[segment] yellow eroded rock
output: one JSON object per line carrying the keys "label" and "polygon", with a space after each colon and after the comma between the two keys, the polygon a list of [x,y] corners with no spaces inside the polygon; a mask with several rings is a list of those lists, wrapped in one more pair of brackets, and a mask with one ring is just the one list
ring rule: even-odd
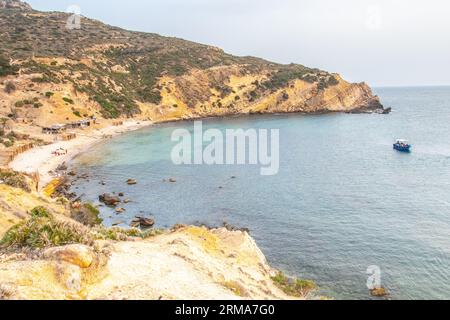
{"label": "yellow eroded rock", "polygon": [[75,244],[62,247],[53,248],[47,249],[44,253],[44,257],[49,260],[64,261],[80,267],[81,268],[89,268],[92,264],[95,258],[95,254],[92,248],[82,245]]}

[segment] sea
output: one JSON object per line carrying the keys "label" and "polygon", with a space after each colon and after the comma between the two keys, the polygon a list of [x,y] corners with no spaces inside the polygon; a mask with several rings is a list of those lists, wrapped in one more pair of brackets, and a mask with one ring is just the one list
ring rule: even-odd
{"label": "sea", "polygon": [[[279,129],[279,173],[271,176],[262,176],[258,165],[175,165],[170,155],[176,143],[171,139],[174,130],[182,128],[192,132],[195,125],[188,121],[156,125],[123,135],[96,145],[73,160],[71,166],[80,175],[87,174],[90,178],[75,180],[71,189],[87,201],[99,205],[105,225],[117,224],[126,228],[136,215],[154,217],[158,227],[170,227],[178,223],[221,226],[225,223],[241,228],[248,228],[270,264],[292,277],[314,280],[320,289],[318,293],[333,299],[375,299],[369,295],[368,283],[375,278],[389,293],[389,299],[450,299],[450,87],[392,87],[374,89],[384,106],[394,109],[390,115],[373,114],[261,115],[202,120],[204,129],[218,129],[224,132],[228,129]],[[123,205],[127,211],[119,215],[99,203],[98,194],[123,192],[130,202]],[[400,138],[409,140],[413,147],[410,154],[393,151],[393,143]],[[137,179],[138,185],[127,186],[126,179]],[[177,182],[168,182],[171,177]]]}

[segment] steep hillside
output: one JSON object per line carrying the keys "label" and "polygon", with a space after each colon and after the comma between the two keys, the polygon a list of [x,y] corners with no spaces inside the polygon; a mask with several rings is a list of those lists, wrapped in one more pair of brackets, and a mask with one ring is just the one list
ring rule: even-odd
{"label": "steep hillside", "polygon": [[[63,107],[71,117],[95,115],[110,118],[138,116],[156,121],[238,114],[284,112],[371,111],[383,108],[366,84],[349,84],[338,75],[296,64],[281,65],[250,57],[238,57],[230,55],[217,48],[174,38],[163,37],[155,34],[128,31],[82,17],[80,29],[68,29],[66,25],[70,15],[65,13],[34,11],[24,4],[14,0],[2,0],[0,7],[0,76],[2,85],[0,89],[0,113],[12,119],[17,112],[40,126],[53,120],[47,115],[58,113]],[[32,105],[34,110],[20,110],[25,105]]]}

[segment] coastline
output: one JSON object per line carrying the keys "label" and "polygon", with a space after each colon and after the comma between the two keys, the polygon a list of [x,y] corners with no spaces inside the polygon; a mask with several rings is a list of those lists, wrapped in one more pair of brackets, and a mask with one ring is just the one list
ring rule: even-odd
{"label": "coastline", "polygon": [[[27,151],[16,156],[15,159],[8,164],[8,168],[26,174],[39,174],[39,192],[57,177],[52,174],[61,164],[67,163],[96,144],[103,141],[122,134],[134,131],[153,125],[182,122],[185,121],[197,121],[211,119],[236,118],[240,118],[244,116],[252,117],[257,116],[287,116],[292,114],[296,114],[304,116],[311,115],[320,115],[337,113],[348,114],[348,112],[336,111],[329,111],[327,112],[284,112],[244,114],[217,115],[198,117],[183,119],[174,119],[154,121],[137,119],[125,121],[121,125],[117,126],[110,123],[106,126],[96,128],[92,130],[81,131],[76,132],[77,136],[73,140],[67,141],[59,141],[43,146],[37,146]],[[52,152],[61,148],[67,150],[67,154],[59,156],[55,156]],[[358,113],[374,113],[372,112],[355,112]]]}
{"label": "coastline", "polygon": [[[238,300],[243,299],[268,300],[319,299],[314,293],[309,294],[310,289],[296,288],[295,294],[285,283],[287,277],[269,265],[264,255],[248,232],[241,230],[177,225],[173,228],[143,239],[131,236],[119,239],[101,239],[95,241],[95,246],[80,243],[43,249],[31,259],[17,255],[13,252],[0,253],[0,277],[8,281],[8,287],[0,283],[0,293],[6,292],[9,298],[30,299],[86,299],[90,300],[101,299],[149,299],[153,300],[206,299]],[[39,173],[39,194],[22,192],[21,196],[24,201],[17,202],[19,209],[28,212],[33,208],[42,207],[49,208],[56,220],[63,222],[66,227],[88,234],[98,229],[91,229],[68,217],[67,208],[40,195],[45,187],[58,177],[53,173],[62,163],[67,163],[96,144],[120,135],[164,122],[129,120],[118,126],[103,120],[101,126],[76,132],[77,137],[69,141],[58,141],[45,146],[35,147],[19,155],[7,166],[11,169],[27,174]],[[74,285],[67,285],[66,275],[81,279]],[[58,157],[51,153],[60,148],[68,150],[67,154]],[[6,223],[1,235],[21,219]],[[32,286],[18,284],[31,276],[33,277]],[[8,186],[4,186],[4,195],[16,192]],[[192,281],[197,283],[198,289],[191,288]],[[143,283],[142,278],[151,279],[150,283]],[[160,277],[161,271],[172,276]],[[102,247],[99,254],[94,246]],[[236,269],[236,258],[240,267]],[[123,270],[130,270],[124,274]]]}
{"label": "coastline", "polygon": [[[52,174],[61,164],[68,162],[81,153],[84,152],[94,145],[113,137],[129,132],[135,131],[155,123],[149,121],[129,120],[118,126],[110,125],[101,128],[97,128],[90,131],[81,132],[77,132],[77,136],[73,140],[67,141],[58,141],[48,145],[35,147],[17,156],[8,166],[12,170],[28,174],[39,173],[39,192],[54,179],[58,178]],[[55,156],[53,152],[61,148],[67,150],[67,154],[59,156]]]}

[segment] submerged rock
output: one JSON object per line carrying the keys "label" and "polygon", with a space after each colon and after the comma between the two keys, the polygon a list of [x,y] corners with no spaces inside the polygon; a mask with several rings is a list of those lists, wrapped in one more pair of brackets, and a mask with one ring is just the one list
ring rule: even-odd
{"label": "submerged rock", "polygon": [[138,182],[134,179],[128,179],[127,182],[128,185],[136,185],[137,183]]}
{"label": "submerged rock", "polygon": [[132,221],[131,226],[134,227],[149,228],[153,227],[155,223],[154,219],[142,217],[135,217]]}
{"label": "submerged rock", "polygon": [[370,294],[375,297],[386,297],[388,294],[387,290],[385,288],[381,287],[379,288],[377,288],[370,290]]}
{"label": "submerged rock", "polygon": [[382,113],[383,114],[390,114],[392,112],[392,108],[389,107],[389,108],[384,109]]}

